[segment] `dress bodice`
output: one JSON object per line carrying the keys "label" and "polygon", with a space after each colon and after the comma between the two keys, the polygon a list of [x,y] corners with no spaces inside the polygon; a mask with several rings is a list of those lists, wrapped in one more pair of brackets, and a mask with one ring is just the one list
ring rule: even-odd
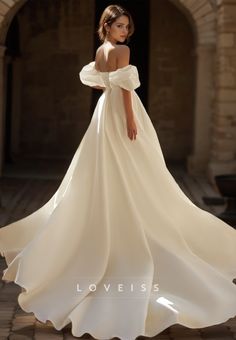
{"label": "dress bodice", "polygon": [[81,82],[86,85],[91,86],[98,86],[110,88],[116,87],[120,87],[131,91],[135,89],[140,86],[138,71],[136,66],[130,64],[124,67],[118,69],[114,71],[107,72],[103,72],[96,70],[95,65],[95,61],[93,61],[83,67],[79,74]]}

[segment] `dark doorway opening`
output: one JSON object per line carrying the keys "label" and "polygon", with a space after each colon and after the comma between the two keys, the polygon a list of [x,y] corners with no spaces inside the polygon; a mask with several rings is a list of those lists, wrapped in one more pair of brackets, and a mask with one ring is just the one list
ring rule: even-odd
{"label": "dark doorway opening", "polygon": [[[134,1],[126,0],[121,0],[118,4],[124,7],[129,11],[133,18],[135,27],[135,31],[128,44],[130,48],[131,52],[130,59],[130,64],[137,66],[139,74],[141,85],[136,91],[145,107],[147,110],[148,94],[148,74],[149,41],[149,0],[138,0]],[[100,17],[104,9],[109,5],[113,4],[113,1],[103,0],[96,0],[95,5],[95,30],[97,30]],[[91,113],[92,114],[99,96],[100,96],[100,91],[94,90],[92,98]],[[97,49],[101,43],[98,38],[96,31],[94,37],[94,57]]]}
{"label": "dark doorway opening", "polygon": [[12,100],[13,86],[12,84],[13,80],[14,64],[14,60],[20,56],[19,31],[19,27],[17,17],[14,17],[11,24],[6,37],[6,69],[6,109],[5,107],[6,112],[5,119],[5,131],[4,154],[4,159],[5,163],[13,163],[12,154],[11,136],[12,134]]}

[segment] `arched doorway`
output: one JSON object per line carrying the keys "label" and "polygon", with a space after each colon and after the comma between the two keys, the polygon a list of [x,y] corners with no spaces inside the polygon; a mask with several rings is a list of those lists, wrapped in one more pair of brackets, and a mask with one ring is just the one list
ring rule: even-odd
{"label": "arched doorway", "polygon": [[4,151],[5,162],[10,163],[14,162],[14,146],[17,150],[18,140],[17,142],[18,134],[18,129],[14,127],[18,124],[18,118],[17,113],[14,117],[12,112],[17,111],[18,105],[16,105],[17,101],[17,97],[14,97],[15,92],[13,88],[17,81],[17,79],[14,79],[15,72],[18,64],[18,60],[20,60],[20,56],[19,31],[19,24],[16,15],[13,19],[9,29],[7,33],[6,42],[6,51],[5,56],[6,65],[5,63],[6,81],[6,103],[5,107],[6,112],[5,127],[5,141],[4,145],[5,149]]}
{"label": "arched doorway", "polygon": [[176,6],[169,1],[156,0],[152,2],[150,40],[150,48],[149,52],[150,56],[150,71],[149,112],[157,132],[163,152],[167,161],[178,161],[182,163],[186,161],[188,155],[193,152],[194,109],[195,89],[195,60],[195,36],[193,30],[186,17]]}
{"label": "arched doorway", "polygon": [[[83,26],[90,24],[90,19],[82,21],[78,20],[82,14],[80,1],[74,0],[56,2],[52,1],[39,0],[26,2],[22,8],[17,13],[11,23],[6,37],[5,80],[6,89],[5,110],[4,166],[3,173],[26,171],[33,174],[39,172],[40,166],[45,176],[52,166],[56,173],[62,173],[67,167],[88,125],[90,119],[88,109],[84,100],[78,75],[81,63],[78,56],[85,52],[87,47],[78,42],[78,38],[83,30]],[[18,47],[18,55],[12,55],[17,48],[12,48],[15,43]],[[86,6],[82,5],[85,11]]]}

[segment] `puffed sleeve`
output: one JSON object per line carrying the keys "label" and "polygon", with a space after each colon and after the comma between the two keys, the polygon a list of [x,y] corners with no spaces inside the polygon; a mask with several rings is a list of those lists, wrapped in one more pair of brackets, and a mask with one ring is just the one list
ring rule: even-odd
{"label": "puffed sleeve", "polygon": [[109,79],[111,87],[114,86],[118,86],[125,89],[130,91],[135,89],[139,87],[140,85],[139,75],[136,66],[132,65],[128,65],[126,66],[118,69],[109,73]]}
{"label": "puffed sleeve", "polygon": [[80,79],[83,84],[90,86],[98,86],[105,87],[105,85],[100,73],[95,68],[95,62],[93,61],[86,65],[82,68],[79,74]]}

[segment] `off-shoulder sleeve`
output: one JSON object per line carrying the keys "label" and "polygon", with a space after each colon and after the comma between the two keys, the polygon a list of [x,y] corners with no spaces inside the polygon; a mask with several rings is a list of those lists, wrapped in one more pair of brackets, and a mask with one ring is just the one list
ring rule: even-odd
{"label": "off-shoulder sleeve", "polygon": [[112,86],[118,86],[127,90],[133,90],[140,86],[140,82],[137,68],[133,65],[128,65],[124,67],[116,70],[117,71],[110,72],[109,77],[111,87]]}
{"label": "off-shoulder sleeve", "polygon": [[82,68],[79,74],[80,79],[83,84],[90,86],[98,86],[105,87],[104,81],[103,80],[100,74],[95,68],[95,62],[93,61],[86,65]]}

